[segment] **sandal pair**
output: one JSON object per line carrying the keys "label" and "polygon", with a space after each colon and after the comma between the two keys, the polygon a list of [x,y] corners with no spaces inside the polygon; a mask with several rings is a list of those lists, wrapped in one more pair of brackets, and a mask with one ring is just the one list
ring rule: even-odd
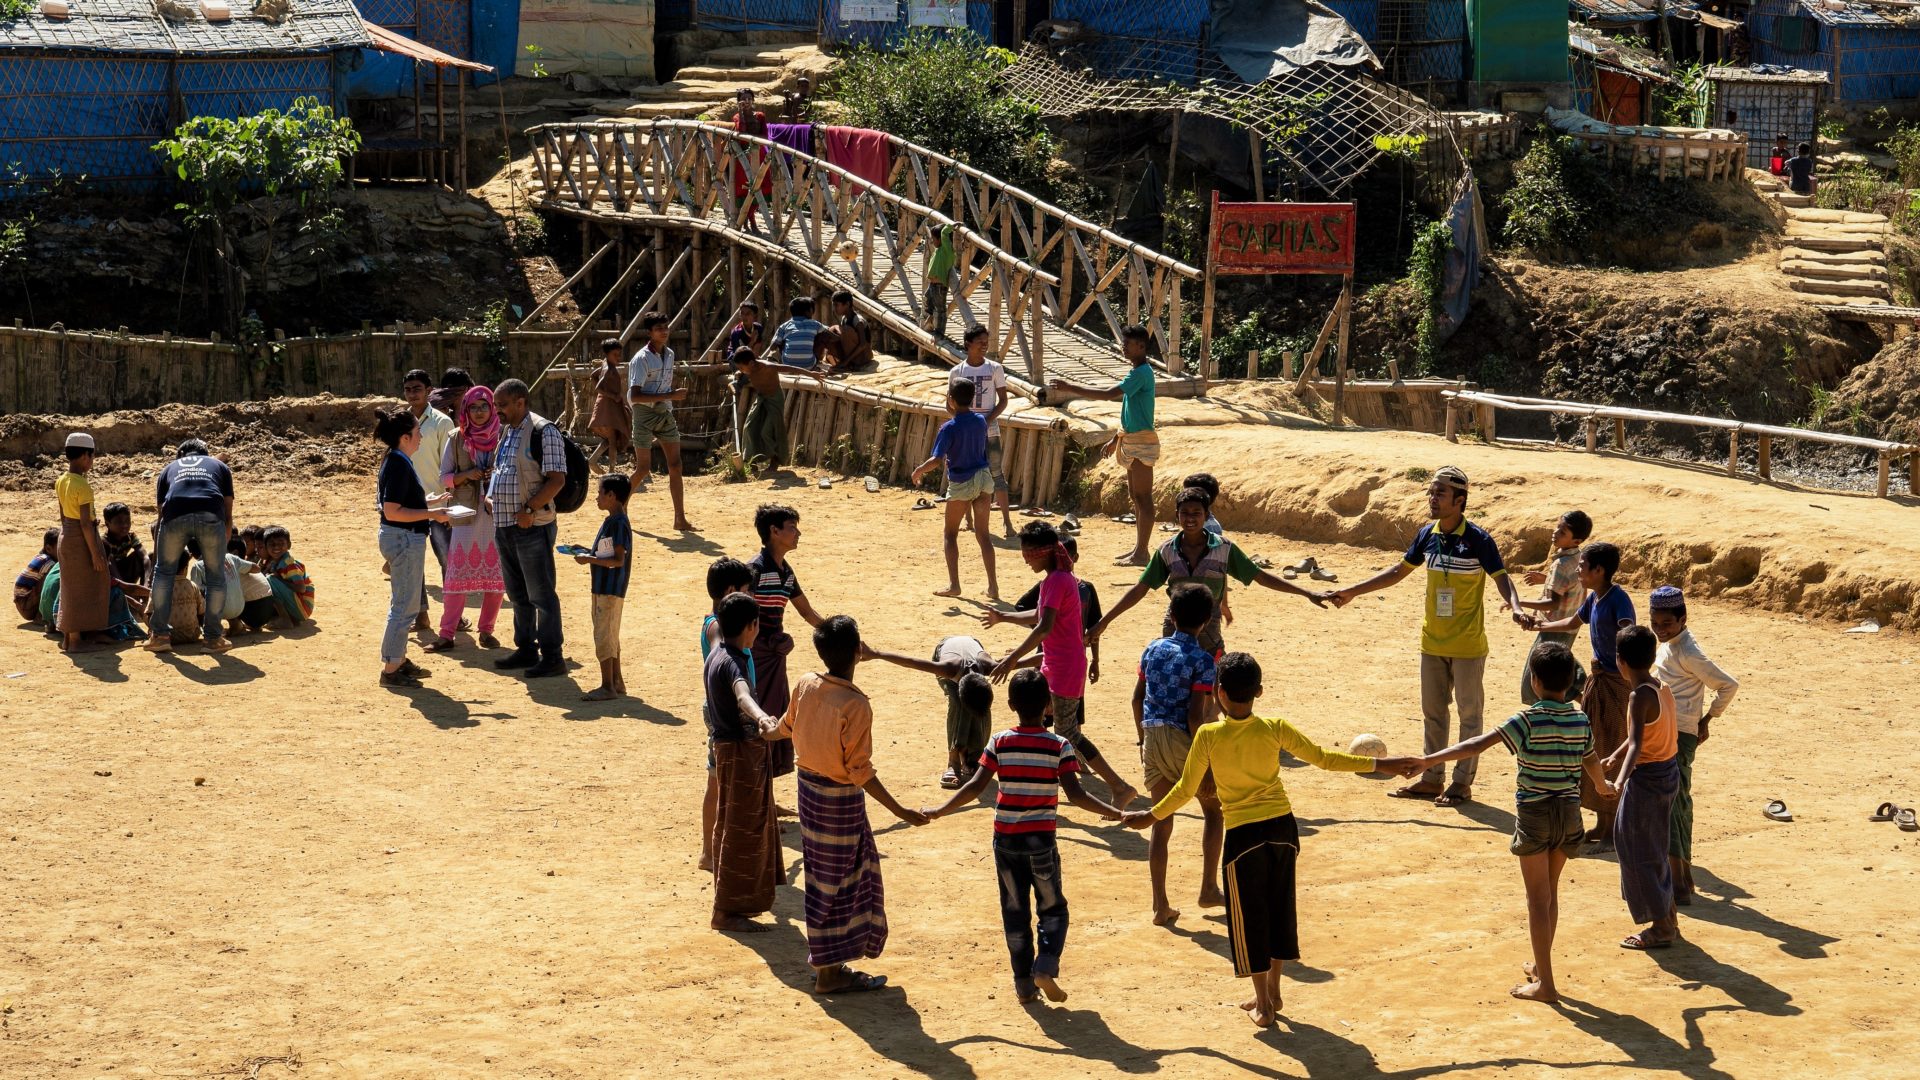
{"label": "sandal pair", "polygon": [[1902,831],[1920,831],[1920,820],[1916,820],[1916,810],[1912,808],[1901,808],[1890,802],[1883,802],[1870,817],[1869,821],[1894,821]]}

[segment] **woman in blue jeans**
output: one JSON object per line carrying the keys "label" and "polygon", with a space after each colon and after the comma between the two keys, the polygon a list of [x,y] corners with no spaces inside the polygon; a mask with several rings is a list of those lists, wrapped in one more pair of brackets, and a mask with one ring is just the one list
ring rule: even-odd
{"label": "woman in blue jeans", "polygon": [[418,422],[408,407],[378,413],[374,435],[389,448],[378,473],[377,487],[380,518],[379,547],[390,568],[390,606],[381,645],[382,687],[418,687],[429,672],[406,657],[408,634],[420,609],[430,522],[447,522],[446,509],[429,509],[428,499],[410,460],[422,441]]}

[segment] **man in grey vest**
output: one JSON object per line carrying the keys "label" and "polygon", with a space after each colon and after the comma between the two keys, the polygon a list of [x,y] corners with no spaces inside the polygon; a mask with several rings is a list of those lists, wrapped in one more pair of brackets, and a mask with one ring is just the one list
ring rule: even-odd
{"label": "man in grey vest", "polygon": [[500,440],[487,493],[496,523],[496,537],[508,600],[513,608],[514,652],[494,663],[496,669],[526,669],[528,679],[564,675],[563,639],[555,569],[556,514],[552,502],[568,480],[563,437],[549,421],[528,409],[528,385],[519,379],[507,379],[495,389],[495,405],[501,421]]}

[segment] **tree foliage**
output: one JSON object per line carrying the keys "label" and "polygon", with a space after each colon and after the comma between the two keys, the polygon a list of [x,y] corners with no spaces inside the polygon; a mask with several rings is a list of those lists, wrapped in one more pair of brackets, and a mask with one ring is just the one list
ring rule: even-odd
{"label": "tree foliage", "polygon": [[1047,193],[1053,187],[1048,168],[1056,144],[1040,121],[1039,110],[1004,90],[997,74],[1012,62],[1014,54],[990,46],[970,32],[939,33],[923,27],[911,30],[897,49],[883,52],[864,45],[847,58],[836,75],[831,94],[847,109],[851,123],[887,132],[955,158],[1032,192]]}

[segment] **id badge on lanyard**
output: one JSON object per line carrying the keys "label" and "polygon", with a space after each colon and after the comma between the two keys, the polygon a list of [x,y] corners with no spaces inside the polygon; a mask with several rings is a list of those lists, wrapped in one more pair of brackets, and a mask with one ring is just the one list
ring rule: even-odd
{"label": "id badge on lanyard", "polygon": [[[1455,588],[1448,584],[1434,589],[1434,597],[1435,617],[1442,619],[1449,619],[1455,616]],[[1434,560],[1440,562],[1444,580],[1450,581],[1450,558],[1449,545],[1444,534],[1435,536],[1435,545]]]}

